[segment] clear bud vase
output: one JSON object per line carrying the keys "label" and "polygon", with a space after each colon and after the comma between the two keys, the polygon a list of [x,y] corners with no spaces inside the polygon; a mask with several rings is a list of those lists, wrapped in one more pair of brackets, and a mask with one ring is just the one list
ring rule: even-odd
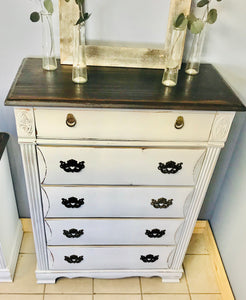
{"label": "clear bud vase", "polygon": [[177,84],[179,68],[180,66],[180,59],[182,56],[184,46],[184,42],[186,31],[181,29],[176,29],[174,28],[172,32],[171,40],[169,45],[166,48],[167,55],[166,56],[165,70],[164,71],[162,80],[162,84],[169,87],[174,86]]}
{"label": "clear bud vase", "polygon": [[190,50],[188,54],[188,57],[186,65],[185,72],[190,75],[195,75],[199,73],[201,57],[204,42],[205,38],[206,30],[206,25],[205,25],[202,31],[198,34],[194,34],[192,44]]}
{"label": "clear bud vase", "polygon": [[74,26],[74,33],[73,54],[73,60],[72,77],[72,81],[75,83],[83,83],[87,82],[87,67],[86,63],[85,46],[85,24],[84,22],[82,23]]}
{"label": "clear bud vase", "polygon": [[52,14],[47,12],[47,13],[42,11],[40,14],[41,14],[42,28],[42,43],[43,53],[42,62],[42,66],[44,70],[52,71],[57,69],[57,63],[55,55],[55,49],[54,36],[52,20]]}

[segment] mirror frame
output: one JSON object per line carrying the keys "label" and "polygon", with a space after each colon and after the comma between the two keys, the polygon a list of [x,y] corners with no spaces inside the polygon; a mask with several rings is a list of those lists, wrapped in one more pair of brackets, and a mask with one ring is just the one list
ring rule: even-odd
{"label": "mirror frame", "polygon": [[[87,45],[86,48],[87,65],[100,66],[128,67],[143,68],[147,68],[164,69],[168,67],[165,61],[167,51],[166,50],[170,42],[173,28],[173,24],[177,17],[181,13],[188,14],[190,10],[191,0],[170,0],[169,14],[168,19],[168,25],[166,30],[165,46],[163,50],[158,49],[140,48],[118,47]],[[60,10],[59,9],[60,29],[60,52],[61,64],[72,64],[72,36],[73,32],[71,29],[71,25],[75,23],[75,17],[77,14],[77,7],[73,0],[68,3],[64,0],[59,0],[59,4]],[[180,66],[182,62],[183,50],[180,57]],[[182,44],[184,48],[185,39]]]}

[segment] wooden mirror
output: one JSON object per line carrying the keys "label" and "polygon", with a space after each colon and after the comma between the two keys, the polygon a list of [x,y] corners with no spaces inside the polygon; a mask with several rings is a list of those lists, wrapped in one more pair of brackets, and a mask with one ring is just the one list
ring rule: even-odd
{"label": "wooden mirror", "polygon": [[[173,28],[173,24],[178,15],[182,12],[186,14],[190,11],[191,0],[90,0],[86,1],[85,11],[93,14],[86,24],[86,36],[87,44],[86,49],[87,65],[112,66],[129,67],[152,68],[165,68],[165,55],[167,51],[163,50],[170,44],[171,35]],[[73,27],[78,17],[78,8],[74,0],[67,3],[65,0],[60,0],[60,55],[62,64],[72,64],[72,49]],[[182,62],[182,54],[179,61]]]}

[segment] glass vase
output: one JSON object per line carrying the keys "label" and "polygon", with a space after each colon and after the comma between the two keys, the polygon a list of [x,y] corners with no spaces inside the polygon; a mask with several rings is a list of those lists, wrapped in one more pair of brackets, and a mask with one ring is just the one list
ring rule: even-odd
{"label": "glass vase", "polygon": [[206,25],[205,25],[202,31],[198,34],[194,34],[192,44],[190,50],[188,54],[188,57],[186,65],[185,72],[190,75],[195,75],[199,73],[201,57],[204,42],[205,38],[206,30]]}
{"label": "glass vase", "polygon": [[166,49],[166,54],[167,52],[164,74],[163,72],[162,84],[166,86],[174,86],[177,84],[179,67],[180,67],[180,60],[183,54],[184,42],[186,32],[185,30],[173,29],[171,37],[170,43]]}
{"label": "glass vase", "polygon": [[52,19],[52,15],[51,13],[41,12],[42,28],[42,46],[43,50],[42,65],[43,69],[46,70],[51,71],[57,69],[57,63],[55,55],[55,49],[54,36]]}
{"label": "glass vase", "polygon": [[86,63],[85,46],[85,24],[84,22],[82,23],[74,26],[74,31],[73,52],[73,60],[72,77],[72,81],[75,83],[83,83],[87,82],[87,67]]}

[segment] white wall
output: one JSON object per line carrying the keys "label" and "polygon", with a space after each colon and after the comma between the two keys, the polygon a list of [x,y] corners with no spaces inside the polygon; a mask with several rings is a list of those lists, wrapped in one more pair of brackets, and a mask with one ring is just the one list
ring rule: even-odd
{"label": "white wall", "polygon": [[[246,289],[238,274],[243,274],[245,262],[244,255],[246,244],[245,234],[243,230],[245,223],[244,215],[246,194],[244,165],[246,161],[246,151],[244,151],[246,145],[245,118],[244,114],[238,114],[236,118],[226,147],[222,152],[201,213],[201,218],[211,218],[213,229],[235,293],[239,300],[246,299]],[[0,130],[9,132],[12,136],[10,151],[10,160],[13,172],[15,187],[20,215],[22,217],[28,217],[29,215],[20,157],[17,143],[14,118],[12,108],[4,107],[3,103],[22,59],[27,56],[41,56],[41,32],[40,24],[34,24],[29,21],[29,15],[38,2],[34,0],[8,0],[1,3],[0,18]],[[216,64],[219,69],[241,98],[246,104],[246,77],[246,42],[245,19],[246,4],[244,0],[216,2],[212,0],[219,9],[219,18],[216,24],[209,26],[205,43],[203,61]],[[95,32],[92,24],[89,30],[92,40]],[[56,14],[56,35],[58,43],[58,19]],[[237,142],[241,127],[244,126],[243,130]],[[142,5],[141,10],[146,13],[146,9]],[[153,23],[154,17],[146,22]],[[164,43],[157,39],[154,43]],[[55,0],[55,6],[58,7],[58,0]],[[126,21],[125,27],[130,26]],[[240,251],[236,248],[240,244]],[[146,35],[146,44],[149,39]]]}

